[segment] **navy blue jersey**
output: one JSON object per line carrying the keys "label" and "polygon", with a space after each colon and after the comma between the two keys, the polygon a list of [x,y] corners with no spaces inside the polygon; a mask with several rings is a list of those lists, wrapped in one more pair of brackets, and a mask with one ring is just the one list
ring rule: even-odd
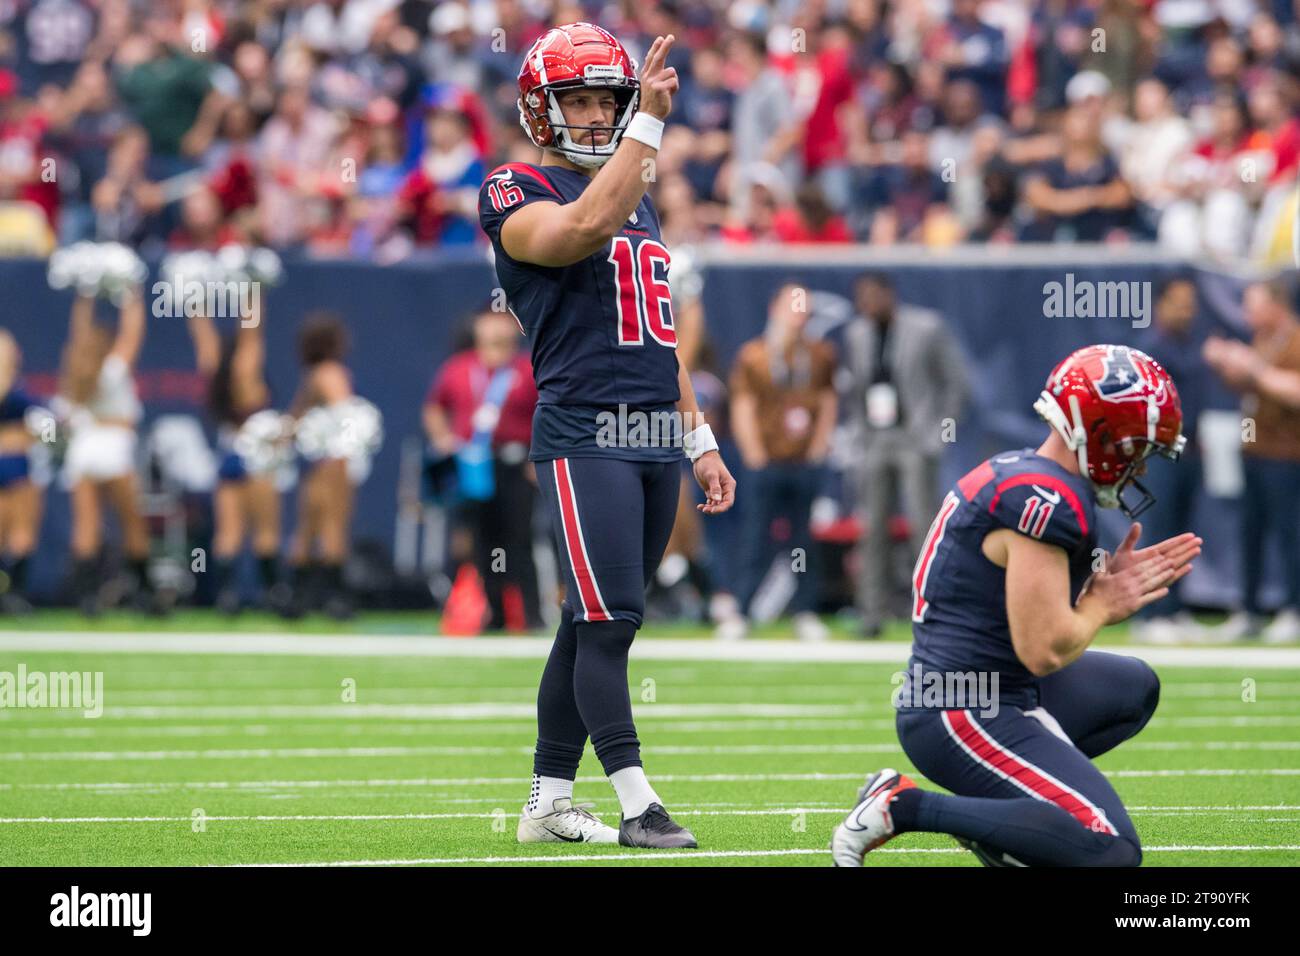
{"label": "navy blue jersey", "polygon": [[607,246],[583,260],[564,267],[549,267],[516,261],[502,248],[501,225],[514,211],[533,202],[569,203],[576,200],[591,181],[585,174],[564,167],[509,162],[493,171],[484,183],[479,196],[480,223],[494,246],[496,273],[514,315],[531,344],[532,365],[539,396],[533,429],[531,459],[589,456],[658,461],[681,459],[681,446],[662,441],[658,425],[646,442],[637,437],[635,418],[621,432],[633,440],[610,442],[619,408],[654,415],[673,411],[680,396],[672,306],[667,276],[671,258],[661,240],[659,219],[648,196],[642,198],[633,214]]}
{"label": "navy blue jersey", "polygon": [[912,614],[914,639],[911,662],[923,671],[998,673],[1001,693],[1021,691],[1036,685],[1037,680],[1017,658],[1012,644],[1006,606],[1005,571],[988,560],[980,549],[986,534],[1003,527],[1064,549],[1069,554],[1072,601],[1076,598],[1093,569],[1095,538],[1095,496],[1088,481],[1030,449],[1001,453],[972,470],[949,490],[927,535],[913,574]]}

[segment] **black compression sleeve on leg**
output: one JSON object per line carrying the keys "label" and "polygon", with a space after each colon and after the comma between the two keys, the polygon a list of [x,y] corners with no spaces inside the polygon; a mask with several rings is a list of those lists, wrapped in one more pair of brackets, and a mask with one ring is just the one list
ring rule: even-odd
{"label": "black compression sleeve on leg", "polygon": [[587,737],[587,730],[578,709],[574,694],[574,672],[577,649],[577,634],[571,610],[565,609],[539,685],[537,705],[538,721],[538,735],[533,768],[534,774],[571,780],[575,778]]}
{"label": "black compression sleeve on leg", "polygon": [[628,653],[637,628],[632,621],[603,621],[577,623],[577,653],[574,674],[574,697],[598,758],[607,776],[627,767],[641,765],[639,745],[633,720],[627,675]]}

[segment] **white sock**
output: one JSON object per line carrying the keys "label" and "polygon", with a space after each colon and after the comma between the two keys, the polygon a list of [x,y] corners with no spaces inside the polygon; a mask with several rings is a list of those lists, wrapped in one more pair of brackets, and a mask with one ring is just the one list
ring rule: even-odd
{"label": "white sock", "polygon": [[530,814],[548,814],[554,811],[554,801],[559,798],[567,798],[572,801],[574,781],[565,779],[538,775],[534,774],[527,809]]}
{"label": "white sock", "polygon": [[632,819],[641,815],[651,803],[663,803],[650,784],[641,766],[632,766],[617,771],[608,777],[615,790],[620,803],[624,819]]}

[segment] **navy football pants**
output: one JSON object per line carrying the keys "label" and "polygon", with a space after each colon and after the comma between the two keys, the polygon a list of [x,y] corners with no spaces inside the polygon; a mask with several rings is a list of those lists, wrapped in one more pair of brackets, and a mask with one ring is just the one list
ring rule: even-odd
{"label": "navy football pants", "polygon": [[1278,542],[1282,562],[1282,608],[1300,609],[1300,500],[1295,493],[1300,480],[1300,463],[1247,455],[1243,459],[1245,487],[1241,500],[1242,518],[1240,523],[1242,600],[1243,609],[1257,615],[1264,613],[1258,598],[1264,578],[1266,553],[1272,538]]}
{"label": "navy football pants", "polygon": [[575,458],[536,462],[538,484],[552,527],[566,590],[561,622],[538,690],[538,736],[533,773],[573,780],[588,736],[606,774],[641,764],[627,681],[628,650],[643,619],[645,591],[660,562],[675,520],[681,477],[680,462],[638,462],[599,458]]}
{"label": "navy football pants", "polygon": [[[896,722],[902,747],[919,772],[954,795],[925,791],[904,792],[894,804],[894,821],[899,833],[911,830],[948,833],[975,843],[980,853],[1006,865],[1004,854],[1019,864],[1044,866],[1135,866],[1141,862],[1140,838],[1114,788],[1090,760],[1136,734],[1147,724],[1158,703],[1159,681],[1149,666],[1137,659],[1092,650],[1067,667],[1040,680],[1038,708],[1024,709],[1003,703],[995,717],[982,717],[977,710],[900,710]],[[1033,716],[1041,709],[1051,717]],[[1059,737],[1053,722],[1069,740]]]}

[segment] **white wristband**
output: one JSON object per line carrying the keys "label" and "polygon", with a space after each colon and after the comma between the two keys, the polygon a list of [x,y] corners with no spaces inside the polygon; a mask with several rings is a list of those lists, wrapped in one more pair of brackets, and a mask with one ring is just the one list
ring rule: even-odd
{"label": "white wristband", "polygon": [[639,141],[655,150],[659,150],[664,126],[664,121],[645,112],[637,112],[630,121],[624,133],[624,137]]}
{"label": "white wristband", "polygon": [[683,436],[683,446],[686,456],[693,462],[708,452],[718,450],[719,447],[708,424],[704,424]]}

